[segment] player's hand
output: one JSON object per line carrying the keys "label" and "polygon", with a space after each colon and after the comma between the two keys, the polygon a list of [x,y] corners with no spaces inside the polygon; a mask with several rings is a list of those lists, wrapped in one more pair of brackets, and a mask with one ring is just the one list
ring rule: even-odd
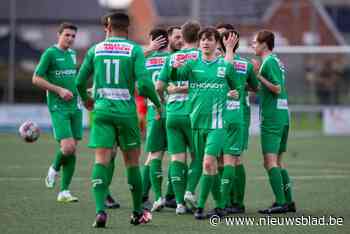
{"label": "player's hand", "polygon": [[231,98],[238,99],[239,98],[239,94],[237,90],[230,90],[227,95],[227,96]]}
{"label": "player's hand", "polygon": [[167,90],[169,94],[173,94],[177,92],[177,86],[171,83],[170,83],[167,88]]}
{"label": "player's hand", "polygon": [[257,73],[258,73],[260,69],[260,65],[261,65],[259,61],[258,60],[253,58],[252,60],[251,58],[252,65],[253,63],[254,72]]}
{"label": "player's hand", "polygon": [[232,33],[229,33],[229,35],[226,39],[224,36],[223,41],[223,43],[226,49],[226,51],[233,51],[234,47],[235,47],[239,40],[239,39],[236,34]]}
{"label": "player's hand", "polygon": [[158,50],[167,43],[167,39],[165,37],[161,36],[158,37],[151,41],[150,46],[149,44],[149,48],[151,51],[155,51]]}
{"label": "player's hand", "polygon": [[66,101],[68,101],[72,99],[73,97],[73,93],[67,89],[63,88],[60,88],[59,91],[59,93],[58,93],[60,97]]}
{"label": "player's hand", "polygon": [[88,98],[84,103],[85,108],[90,111],[92,111],[94,107],[94,100],[90,97],[88,97]]}

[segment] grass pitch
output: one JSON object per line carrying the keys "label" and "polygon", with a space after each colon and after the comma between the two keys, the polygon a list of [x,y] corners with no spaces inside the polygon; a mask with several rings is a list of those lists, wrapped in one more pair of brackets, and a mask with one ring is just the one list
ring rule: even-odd
{"label": "grass pitch", "polygon": [[[93,160],[93,151],[88,149],[86,140],[80,143],[77,164],[77,169],[71,187],[72,193],[80,198],[79,203],[71,204],[57,204],[56,198],[59,185],[53,190],[45,189],[44,178],[57,149],[57,144],[50,134],[45,134],[34,144],[24,143],[16,134],[0,134],[0,233],[24,233],[28,234],[51,233],[75,233],[182,233],[279,233],[350,233],[350,137],[328,137],[290,138],[288,153],[284,156],[293,180],[294,197],[299,211],[295,214],[281,215],[277,217],[292,217],[311,216],[316,217],[332,215],[343,219],[343,225],[333,226],[302,226],[272,225],[268,226],[240,225],[227,226],[224,222],[214,227],[210,225],[209,221],[197,221],[190,215],[176,216],[174,210],[166,209],[158,213],[154,213],[152,223],[136,227],[129,224],[129,218],[131,211],[131,203],[130,194],[127,187],[123,162],[119,156],[116,162],[116,170],[111,189],[113,194],[123,206],[119,209],[109,211],[108,229],[96,230],[91,227],[94,217],[94,204],[92,198],[89,179]],[[260,154],[259,139],[254,136],[251,140],[249,151],[245,153],[244,158],[246,165],[247,178],[246,199],[246,217],[264,217],[257,214],[258,209],[271,205],[272,199],[272,194],[265,171],[262,166],[262,158]],[[167,162],[164,162],[164,175],[166,175]],[[213,207],[211,199],[207,207]]]}

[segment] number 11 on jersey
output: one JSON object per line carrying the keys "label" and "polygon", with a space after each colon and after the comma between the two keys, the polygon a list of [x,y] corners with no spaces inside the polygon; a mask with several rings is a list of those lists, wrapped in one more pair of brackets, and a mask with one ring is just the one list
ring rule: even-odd
{"label": "number 11 on jersey", "polygon": [[111,68],[112,70],[114,65],[114,84],[118,84],[119,82],[119,60],[115,59],[103,59],[104,63],[106,66],[106,82],[107,84],[111,84],[112,83],[111,78]]}

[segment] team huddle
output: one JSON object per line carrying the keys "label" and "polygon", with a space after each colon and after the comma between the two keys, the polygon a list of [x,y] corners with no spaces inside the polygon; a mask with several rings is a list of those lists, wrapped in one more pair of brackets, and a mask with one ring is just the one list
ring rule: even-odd
{"label": "team huddle", "polygon": [[[130,223],[135,225],[149,223],[152,218],[151,212],[160,211],[165,207],[174,208],[177,215],[192,213],[196,219],[205,219],[215,215],[221,217],[231,214],[241,214],[245,212],[245,197],[246,177],[242,154],[248,147],[250,119],[249,93],[256,92],[260,100],[261,142],[264,164],[275,199],[273,206],[258,211],[264,214],[296,212],[289,175],[282,162],[282,154],[286,151],[289,127],[289,118],[284,65],[274,53],[274,34],[268,30],[259,31],[255,36],[251,46],[261,61],[245,59],[236,53],[239,43],[239,33],[231,24],[221,24],[215,27],[202,28],[197,22],[189,21],[180,27],[156,28],[149,33],[149,45],[144,48],[127,38],[130,21],[127,13],[113,12],[103,17],[103,23],[106,39],[89,48],[78,73],[75,52],[71,49],[77,32],[77,26],[64,22],[58,30],[58,43],[44,51],[33,77],[33,83],[47,91],[47,102],[51,116],[54,136],[60,145],[45,181],[47,188],[53,188],[58,174],[62,167],[61,187],[57,198],[58,202],[75,202],[79,199],[71,194],[69,188],[75,169],[76,158],[75,153],[78,141],[82,139],[82,105],[93,113],[88,147],[95,148],[95,162],[93,166],[91,180],[96,210],[95,227],[105,227],[107,220],[106,208],[119,208],[119,203],[114,200],[109,189],[114,172],[114,162],[117,148],[121,149],[126,168],[128,183],[132,197],[133,210]],[[147,98],[147,130],[144,151],[148,154],[144,164],[140,170],[141,139],[134,93]],[[162,162],[165,151],[169,157],[167,183],[167,192],[162,191],[163,174]],[[206,202],[211,192],[215,207],[205,213]],[[87,86],[89,77],[93,77],[92,88]],[[150,203],[150,190],[154,193],[154,202]]]}

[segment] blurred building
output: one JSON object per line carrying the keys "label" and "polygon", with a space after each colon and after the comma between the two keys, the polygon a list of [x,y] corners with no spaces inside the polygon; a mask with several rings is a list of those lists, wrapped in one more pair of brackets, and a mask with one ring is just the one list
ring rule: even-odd
{"label": "blurred building", "polygon": [[[189,19],[196,19],[203,25],[215,25],[221,22],[232,23],[241,33],[240,46],[248,45],[254,33],[263,28],[273,30],[277,36],[277,46],[284,45],[344,45],[350,34],[350,2],[345,0],[216,0],[134,0],[129,8],[134,24],[131,37],[139,42],[145,42],[149,29],[154,25],[180,25]],[[104,38],[104,33],[100,24],[100,17],[108,10],[101,7],[97,0],[29,0],[23,1],[17,0],[15,10],[15,40],[16,44],[15,61],[15,102],[21,102],[44,101],[44,93],[34,88],[31,84],[31,77],[38,56],[30,56],[32,61],[28,61],[28,56],[20,55],[32,52],[40,52],[57,41],[56,33],[57,27],[62,21],[70,21],[78,25],[79,29],[75,47],[78,51],[78,60],[81,61],[87,48],[92,44]],[[288,83],[291,99],[298,103],[308,102],[303,98],[309,93],[309,83],[305,81],[306,65],[307,57],[303,55],[292,55],[290,56],[281,56],[288,66],[290,78]],[[0,9],[0,49],[5,50],[9,48],[8,41],[10,30],[10,23],[11,3],[15,0],[3,0]],[[0,53],[0,101],[8,101],[10,86],[8,71],[7,53]],[[19,42],[26,45],[26,50],[20,48]]]}

